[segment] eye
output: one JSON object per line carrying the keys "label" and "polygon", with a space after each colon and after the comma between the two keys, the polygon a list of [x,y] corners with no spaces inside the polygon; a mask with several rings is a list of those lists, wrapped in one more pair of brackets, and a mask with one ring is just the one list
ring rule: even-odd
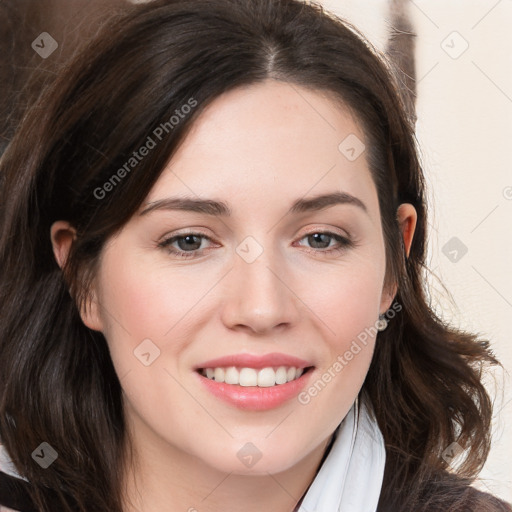
{"label": "eye", "polygon": [[[354,246],[354,242],[346,237],[339,235],[339,234],[327,231],[315,231],[303,237],[301,240],[307,240],[312,246],[312,251],[318,253],[326,254],[339,253],[350,247]],[[339,244],[332,247],[331,243],[333,240]]]}
{"label": "eye", "polygon": [[[173,236],[166,239],[159,243],[158,246],[165,249],[172,254],[182,258],[192,258],[197,256],[197,251],[203,252],[204,248],[201,248],[202,240],[212,240],[202,233],[193,233],[191,232]],[[177,243],[178,248],[172,246]]]}

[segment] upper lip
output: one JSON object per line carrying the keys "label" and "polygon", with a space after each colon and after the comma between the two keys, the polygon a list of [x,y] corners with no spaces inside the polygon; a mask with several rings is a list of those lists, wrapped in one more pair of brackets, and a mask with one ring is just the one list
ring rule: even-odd
{"label": "upper lip", "polygon": [[290,355],[279,353],[270,353],[264,355],[242,354],[234,354],[206,361],[196,366],[195,369],[200,369],[222,367],[244,367],[257,369],[261,369],[267,367],[274,367],[283,366],[301,368],[312,366],[308,361]]}

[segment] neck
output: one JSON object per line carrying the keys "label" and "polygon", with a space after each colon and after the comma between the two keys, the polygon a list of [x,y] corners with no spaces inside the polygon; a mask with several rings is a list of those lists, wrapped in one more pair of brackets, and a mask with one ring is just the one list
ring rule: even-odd
{"label": "neck", "polygon": [[130,429],[131,447],[134,454],[133,463],[126,468],[124,481],[125,497],[123,507],[123,512],[153,512],[158,510],[192,512],[237,512],[241,510],[248,512],[260,512],[265,509],[274,512],[292,512],[314,479],[323,459],[332,437],[331,435],[298,463],[286,470],[278,473],[262,475],[244,475],[224,472],[208,465],[199,458],[169,444],[162,439],[148,433],[147,428],[133,420],[134,424]]}

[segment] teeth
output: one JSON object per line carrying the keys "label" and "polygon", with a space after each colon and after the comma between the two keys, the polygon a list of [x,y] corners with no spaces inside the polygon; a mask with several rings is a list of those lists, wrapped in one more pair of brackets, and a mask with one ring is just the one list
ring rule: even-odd
{"label": "teeth", "polygon": [[276,385],[276,373],[273,368],[270,367],[259,370],[258,375],[258,387],[270,387]]}
{"label": "teeth", "polygon": [[220,382],[224,382],[225,380],[225,373],[223,368],[215,368],[214,371],[214,380]]}
{"label": "teeth", "polygon": [[240,377],[239,373],[235,367],[230,367],[225,370],[225,373],[224,382],[228,384],[239,384]]}
{"label": "teeth", "polygon": [[[289,367],[287,373],[287,381],[290,381],[295,379],[297,375],[297,369],[294,367]],[[299,375],[300,377],[300,374]]]}
{"label": "teeth", "polygon": [[278,384],[283,384],[287,382],[287,369],[284,367],[279,367],[276,373],[275,374],[275,383]]}
{"label": "teeth", "polygon": [[[239,384],[242,386],[258,386],[258,373],[255,369],[249,368],[242,368],[239,373],[239,382],[235,382],[235,384]],[[238,372],[235,368],[233,372]]]}
{"label": "teeth", "polygon": [[300,368],[280,366],[278,367],[267,367],[259,370],[252,368],[239,368],[233,366],[226,368],[209,368],[201,370],[201,374],[209,379],[234,385],[246,386],[270,387],[290,382],[299,378],[303,374],[304,369]]}

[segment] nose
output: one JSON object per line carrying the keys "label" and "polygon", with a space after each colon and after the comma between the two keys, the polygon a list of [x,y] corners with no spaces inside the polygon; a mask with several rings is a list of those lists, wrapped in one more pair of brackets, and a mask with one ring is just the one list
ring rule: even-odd
{"label": "nose", "polygon": [[268,334],[278,328],[282,329],[286,326],[290,327],[296,323],[300,317],[300,308],[301,301],[294,291],[289,272],[285,271],[283,262],[270,249],[265,249],[259,257],[250,264],[236,254],[234,267],[228,275],[225,284],[227,290],[222,313],[222,320],[228,328],[242,330],[258,334]]}

